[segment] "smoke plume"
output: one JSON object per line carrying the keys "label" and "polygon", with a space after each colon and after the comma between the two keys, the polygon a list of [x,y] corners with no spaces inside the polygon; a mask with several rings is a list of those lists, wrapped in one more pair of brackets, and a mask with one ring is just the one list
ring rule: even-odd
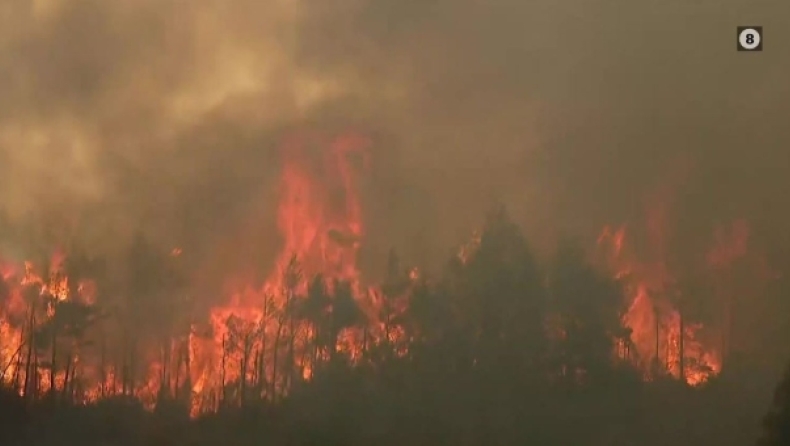
{"label": "smoke plume", "polygon": [[[762,234],[774,234],[788,223],[782,192],[787,190],[789,91],[786,76],[790,63],[782,51],[789,37],[781,19],[790,15],[790,5],[782,2],[653,2],[573,1],[375,0],[179,1],[169,0],[5,0],[0,9],[0,203],[14,218],[59,219],[76,227],[92,227],[85,236],[98,245],[110,244],[141,230],[197,253],[215,254],[225,234],[243,228],[264,252],[274,252],[278,146],[286,135],[306,131],[356,131],[372,136],[372,164],[364,189],[369,258],[380,258],[393,245],[418,262],[435,262],[480,223],[482,213],[496,201],[505,203],[540,249],[547,249],[561,233],[589,236],[607,222],[635,219],[661,187],[673,187],[672,218],[692,236],[721,220],[747,216]],[[735,52],[735,27],[750,23],[765,26],[764,53]],[[674,182],[677,165],[690,165],[683,181]]]}

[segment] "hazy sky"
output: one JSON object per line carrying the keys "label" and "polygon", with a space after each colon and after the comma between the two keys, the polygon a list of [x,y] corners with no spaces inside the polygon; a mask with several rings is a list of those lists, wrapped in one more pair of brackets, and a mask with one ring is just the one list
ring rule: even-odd
{"label": "hazy sky", "polygon": [[[141,226],[194,241],[253,218],[273,222],[272,184],[278,169],[273,149],[284,129],[350,128],[375,135],[374,173],[365,191],[373,253],[395,245],[416,257],[425,246],[442,253],[480,223],[483,211],[496,199],[504,202],[538,244],[563,232],[588,235],[604,224],[641,216],[645,197],[664,187],[672,188],[675,219],[694,228],[736,217],[748,217],[763,234],[786,229],[790,130],[790,3],[784,0],[756,1],[494,0],[1,0],[0,5],[0,205],[15,213],[75,210],[106,227],[102,235]],[[736,53],[736,25],[753,24],[765,26],[764,53]],[[662,187],[681,165],[692,165],[685,178]]]}

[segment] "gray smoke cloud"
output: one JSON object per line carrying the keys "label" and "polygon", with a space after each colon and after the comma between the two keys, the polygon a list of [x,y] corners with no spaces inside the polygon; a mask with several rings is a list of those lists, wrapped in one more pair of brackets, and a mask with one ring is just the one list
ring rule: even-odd
{"label": "gray smoke cloud", "polygon": [[[547,249],[561,232],[589,236],[605,224],[641,216],[647,198],[668,178],[678,162],[692,164],[688,178],[675,188],[673,213],[682,225],[708,230],[715,221],[746,216],[765,234],[778,234],[788,221],[782,193],[788,186],[788,70],[786,17],[790,16],[788,2],[692,2],[404,0],[276,0],[264,2],[249,0],[5,0],[0,7],[0,205],[14,215],[57,216],[93,224],[89,234],[97,243],[118,241],[139,227],[196,251],[207,250],[244,221],[256,243],[239,243],[273,251],[277,143],[284,133],[301,129],[352,129],[374,135],[374,168],[365,188],[370,258],[378,258],[392,245],[419,261],[436,261],[480,223],[484,211],[495,201],[504,202],[540,249]],[[765,26],[764,53],[736,53],[735,27],[746,23]]]}

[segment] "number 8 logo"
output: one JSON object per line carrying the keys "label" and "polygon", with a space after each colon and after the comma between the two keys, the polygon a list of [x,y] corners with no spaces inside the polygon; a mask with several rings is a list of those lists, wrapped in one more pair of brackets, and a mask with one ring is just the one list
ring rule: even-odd
{"label": "number 8 logo", "polygon": [[752,51],[754,50],[761,51],[761,27],[740,27],[739,29],[738,38],[739,50]]}

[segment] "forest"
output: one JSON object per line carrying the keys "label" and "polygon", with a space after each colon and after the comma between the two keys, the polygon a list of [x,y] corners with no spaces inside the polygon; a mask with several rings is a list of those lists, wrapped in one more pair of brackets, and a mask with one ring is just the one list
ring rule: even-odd
{"label": "forest", "polygon": [[[0,0],[0,446],[369,446],[625,446],[790,445],[790,216],[786,191],[790,189],[789,60],[780,49],[790,2],[690,1],[514,0]],[[736,27],[764,27],[764,51],[736,51]]]}
{"label": "forest", "polygon": [[[503,207],[488,214],[481,231],[451,257],[438,277],[428,277],[402,263],[394,250],[390,253],[382,285],[362,293],[352,277],[312,275],[297,256],[286,257],[272,288],[264,286],[254,307],[242,298],[211,313],[212,322],[200,325],[196,305],[188,297],[185,272],[179,266],[181,251],[159,251],[141,235],[127,248],[122,274],[114,276],[107,262],[76,249],[56,255],[40,270],[30,261],[20,271],[5,265],[0,298],[5,312],[2,320],[3,444],[190,445],[309,444],[446,444],[450,445],[527,444],[724,444],[783,444],[788,434],[787,377],[770,403],[774,382],[753,382],[758,373],[749,353],[702,367],[690,330],[663,354],[659,345],[653,357],[642,359],[626,321],[628,277],[610,277],[594,267],[577,241],[564,241],[549,265],[541,264]],[[672,333],[657,324],[653,343]]]}

